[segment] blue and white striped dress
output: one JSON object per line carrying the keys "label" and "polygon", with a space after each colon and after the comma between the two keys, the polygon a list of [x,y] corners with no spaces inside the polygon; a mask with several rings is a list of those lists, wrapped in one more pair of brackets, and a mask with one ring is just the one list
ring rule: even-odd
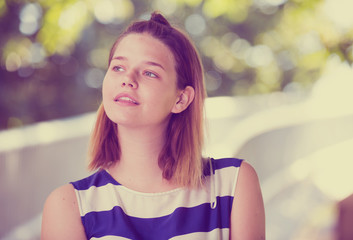
{"label": "blue and white striped dress", "polygon": [[72,183],[75,189],[82,222],[88,239],[151,239],[158,240],[171,239],[175,240],[184,239],[198,239],[202,240],[229,239],[230,217],[236,184],[239,170],[242,160],[233,158],[223,158],[225,159],[210,160],[205,170],[206,175],[204,188],[196,189],[181,188],[161,193],[142,193],[131,190],[118,183],[107,171],[101,170],[86,178]]}

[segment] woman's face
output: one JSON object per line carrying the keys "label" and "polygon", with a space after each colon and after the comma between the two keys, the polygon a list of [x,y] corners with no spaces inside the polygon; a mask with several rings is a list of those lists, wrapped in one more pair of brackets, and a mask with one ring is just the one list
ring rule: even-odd
{"label": "woman's face", "polygon": [[168,122],[170,114],[173,112],[181,91],[177,89],[177,77],[175,69],[175,60],[173,54],[165,44],[150,35],[133,33],[126,36],[121,39],[116,48],[104,79],[102,91],[103,95],[103,104],[108,117],[114,122],[121,125],[137,127],[138,126],[164,125]]}

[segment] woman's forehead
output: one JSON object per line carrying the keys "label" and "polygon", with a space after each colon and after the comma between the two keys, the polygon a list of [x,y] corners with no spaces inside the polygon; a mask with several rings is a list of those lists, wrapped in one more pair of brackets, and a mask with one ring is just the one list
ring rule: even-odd
{"label": "woman's forehead", "polygon": [[144,52],[151,53],[159,54],[160,53],[163,55],[170,55],[174,57],[172,52],[166,44],[165,44],[160,40],[147,33],[130,33],[122,38],[117,45],[115,52],[125,50],[126,48],[139,50],[143,50]]}
{"label": "woman's forehead", "polygon": [[166,44],[165,44],[160,40],[147,33],[131,33],[121,38],[118,43],[112,56],[112,59],[120,58],[124,58],[128,60],[134,60],[149,61],[156,62],[164,66],[167,65],[166,68],[171,67],[175,68],[176,62],[173,53]]}

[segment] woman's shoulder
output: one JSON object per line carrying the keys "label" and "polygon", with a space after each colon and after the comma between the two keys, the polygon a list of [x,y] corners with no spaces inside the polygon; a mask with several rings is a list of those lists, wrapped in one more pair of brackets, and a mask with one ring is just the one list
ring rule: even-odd
{"label": "woman's shoulder", "polygon": [[74,192],[74,188],[73,188],[72,184],[68,184],[70,183],[63,185],[53,190],[49,196],[50,197],[56,198],[55,197],[64,195],[67,196],[71,196],[75,194]]}
{"label": "woman's shoulder", "polygon": [[[66,184],[64,185],[59,187],[52,191],[49,195],[46,201],[44,207],[44,211],[47,207],[51,208],[51,206],[61,206],[70,207],[74,206],[77,201],[76,198],[75,192],[73,186],[70,184]],[[55,210],[55,207],[54,209],[51,210]]]}
{"label": "woman's shoulder", "polygon": [[[265,239],[265,218],[264,205],[261,191],[260,184],[257,173],[252,165],[244,161],[241,165],[239,172],[238,181],[235,190],[235,198],[233,202],[233,209],[231,215],[231,223],[232,221],[231,234],[232,238],[239,239]],[[243,229],[249,229],[246,231]]]}
{"label": "woman's shoulder", "polygon": [[99,170],[89,176],[73,182],[64,185],[57,188],[50,193],[44,205],[42,219],[42,239],[86,239],[84,230],[81,219],[81,202],[77,202],[80,200],[80,191],[89,189],[93,186],[99,187],[113,181],[105,171]]}
{"label": "woman's shoulder", "polygon": [[85,239],[85,236],[78,207],[76,195],[73,187],[70,183],[57,188],[51,192],[46,201],[44,206],[42,220],[42,239],[68,239],[75,235],[79,239]]}
{"label": "woman's shoulder", "polygon": [[254,167],[249,163],[243,160],[239,166],[239,173],[237,183],[236,192],[242,193],[243,191],[248,192],[249,192],[249,188],[254,188],[250,190],[252,190],[258,194],[260,193],[261,194],[260,184],[259,180],[258,175]]}

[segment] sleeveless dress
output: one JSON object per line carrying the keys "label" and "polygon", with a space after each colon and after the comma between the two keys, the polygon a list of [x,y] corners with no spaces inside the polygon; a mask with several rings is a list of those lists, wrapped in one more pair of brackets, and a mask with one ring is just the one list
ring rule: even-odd
{"label": "sleeveless dress", "polygon": [[179,188],[170,191],[158,193],[142,193],[127,188],[120,184],[105,170],[100,170],[87,178],[71,183],[74,187],[76,194],[79,210],[87,239],[113,240],[118,239],[158,240],[171,239],[175,240],[198,239],[202,240],[229,239],[230,217],[236,184],[239,170],[242,160],[234,158],[224,158],[222,159],[210,159],[204,170],[206,175],[204,187],[199,189]]}

